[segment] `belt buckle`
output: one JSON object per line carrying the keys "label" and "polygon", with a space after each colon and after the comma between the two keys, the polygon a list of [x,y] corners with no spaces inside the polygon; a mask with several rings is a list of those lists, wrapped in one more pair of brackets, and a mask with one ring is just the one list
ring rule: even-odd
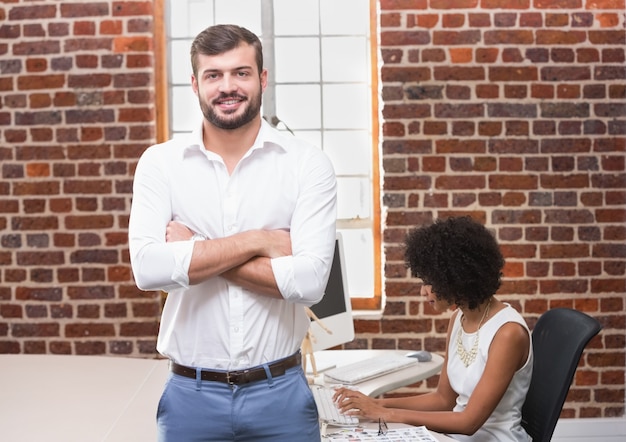
{"label": "belt buckle", "polygon": [[232,387],[234,385],[234,381],[232,380],[231,379],[231,373],[232,372],[228,371],[226,373],[226,378],[227,384],[228,384]]}

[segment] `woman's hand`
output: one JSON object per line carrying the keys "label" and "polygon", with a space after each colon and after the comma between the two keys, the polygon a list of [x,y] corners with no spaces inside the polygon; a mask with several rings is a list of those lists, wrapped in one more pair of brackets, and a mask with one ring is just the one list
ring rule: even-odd
{"label": "woman's hand", "polygon": [[381,418],[386,419],[385,415],[388,410],[384,407],[378,404],[377,400],[367,396],[362,393],[345,387],[337,388],[335,395],[333,396],[338,408],[342,414],[357,416],[374,420]]}

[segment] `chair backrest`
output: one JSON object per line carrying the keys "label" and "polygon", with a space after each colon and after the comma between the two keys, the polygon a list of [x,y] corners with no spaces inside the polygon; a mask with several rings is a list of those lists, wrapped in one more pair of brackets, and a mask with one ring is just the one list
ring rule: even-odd
{"label": "chair backrest", "polygon": [[557,308],[548,311],[541,315],[532,332],[532,343],[534,355],[533,373],[530,386],[522,410],[522,425],[532,438],[533,442],[550,442],[583,350],[588,343],[601,329],[601,325],[596,319],[576,310],[565,308]]}

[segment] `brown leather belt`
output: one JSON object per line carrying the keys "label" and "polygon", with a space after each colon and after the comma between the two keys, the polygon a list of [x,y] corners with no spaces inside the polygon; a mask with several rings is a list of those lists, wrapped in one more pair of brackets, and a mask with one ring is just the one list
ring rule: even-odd
{"label": "brown leather belt", "polygon": [[[239,385],[267,379],[267,375],[263,366],[259,366],[248,369],[228,372],[220,371],[201,370],[201,380],[206,381],[212,381],[225,383],[233,385]],[[269,364],[269,371],[273,377],[284,375],[287,369],[297,366],[301,363],[301,355],[299,351],[296,354]],[[170,360],[170,368],[173,373],[190,378],[196,379],[196,369],[178,364]]]}

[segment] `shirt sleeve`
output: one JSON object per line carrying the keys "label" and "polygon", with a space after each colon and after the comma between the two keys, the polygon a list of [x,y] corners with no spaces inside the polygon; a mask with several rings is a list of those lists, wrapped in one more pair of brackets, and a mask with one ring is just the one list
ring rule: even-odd
{"label": "shirt sleeve", "polygon": [[272,259],[271,264],[278,287],[284,299],[309,306],[318,303],[323,297],[329,275],[333,257],[336,234],[336,198],[337,186],[335,174],[332,164],[326,155],[319,149],[313,147],[309,155],[304,157],[298,175],[299,179],[300,193],[292,219],[291,227],[292,255],[284,257]]}
{"label": "shirt sleeve", "polygon": [[132,203],[129,224],[129,244],[131,264],[136,284],[141,290],[156,290],[171,291],[172,289],[189,286],[188,272],[194,245],[193,241],[165,242],[165,229],[172,216],[171,202],[167,170],[154,154],[154,149],[159,146],[153,146],[144,153],[138,163],[134,178]]}

